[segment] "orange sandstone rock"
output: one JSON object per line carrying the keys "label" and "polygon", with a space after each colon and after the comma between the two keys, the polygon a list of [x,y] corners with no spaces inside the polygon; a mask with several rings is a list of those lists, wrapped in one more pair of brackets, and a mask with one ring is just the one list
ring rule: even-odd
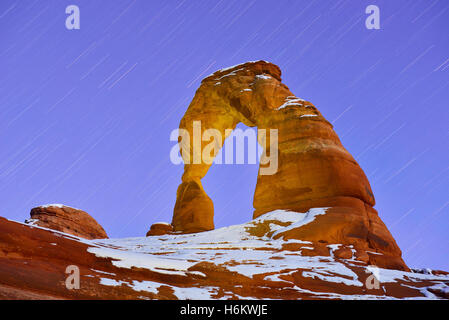
{"label": "orange sandstone rock", "polygon": [[213,203],[212,201],[205,192],[201,184],[200,178],[184,182],[178,187],[177,196],[177,201],[174,210],[174,215],[172,224],[175,231],[199,232],[214,229],[213,216]]}
{"label": "orange sandstone rock", "polygon": [[334,257],[340,259],[351,259],[353,254],[351,249],[347,247],[342,247],[334,251]]}
{"label": "orange sandstone rock", "polygon": [[31,218],[25,221],[26,223],[59,231],[87,239],[103,239],[108,237],[102,226],[98,224],[96,220],[87,213],[81,210],[62,205],[57,204],[53,205],[40,206],[32,209],[30,213]]}
{"label": "orange sandstone rock", "polygon": [[173,232],[173,226],[169,224],[160,222],[158,223],[154,223],[151,227],[149,231],[147,232],[146,236],[156,236],[160,235],[169,234]]}
{"label": "orange sandstone rock", "polygon": [[[258,60],[218,71],[203,80],[180,123],[180,127],[192,137],[196,134],[202,136],[206,129],[215,129],[218,136],[226,138],[238,123],[267,130],[266,134],[258,139],[267,142],[266,155],[274,150],[275,141],[278,146],[278,168],[271,174],[263,174],[264,165],[260,167],[253,203],[255,209],[253,218],[274,210],[281,209],[298,212],[306,212],[309,208],[328,207],[327,213],[298,228],[294,228],[277,236],[286,239],[308,240],[321,243],[336,243],[356,246],[379,254],[375,257],[370,256],[369,261],[384,266],[408,270],[401,257],[401,252],[394,239],[373,208],[375,201],[370,185],[365,174],[352,156],[343,146],[333,128],[312,103],[296,97],[281,81],[281,71],[276,65]],[[175,230],[186,233],[213,230],[213,203],[202,188],[201,181],[207,172],[216,154],[205,152],[205,143],[197,145],[182,136],[179,143],[185,165],[181,184],[178,189],[172,224]],[[268,133],[272,129],[277,129],[278,134],[276,142]],[[224,142],[220,139],[214,139],[220,149]],[[365,261],[367,255],[359,254]]]}
{"label": "orange sandstone rock", "polygon": [[[251,238],[247,227],[255,224],[254,220],[227,230],[223,229],[201,234],[171,234],[149,240],[144,238],[100,240],[81,240],[73,236],[8,220],[0,217],[0,299],[193,299],[380,299],[393,298],[446,299],[449,286],[448,272],[425,269],[411,272],[379,270],[381,279],[386,275],[385,281],[381,281],[378,288],[366,287],[368,277],[373,274],[373,270],[359,261],[329,256],[309,257],[317,243],[281,240],[271,248],[265,236]],[[81,272],[80,288],[75,290],[66,288],[67,266],[77,266]],[[269,223],[272,231],[289,228]],[[237,241],[229,242],[222,239],[225,234]],[[325,250],[323,242],[317,250]],[[268,259],[260,259],[261,254]]]}

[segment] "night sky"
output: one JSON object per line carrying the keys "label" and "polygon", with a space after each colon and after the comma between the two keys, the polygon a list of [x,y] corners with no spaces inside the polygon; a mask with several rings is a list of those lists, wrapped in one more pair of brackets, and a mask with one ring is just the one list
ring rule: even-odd
{"label": "night sky", "polygon": [[[88,211],[112,237],[144,236],[151,224],[157,221],[171,221],[177,188],[181,180],[182,167],[171,164],[169,154],[174,143],[169,138],[171,131],[176,129],[202,78],[221,68],[249,61],[263,59],[277,64],[283,70],[283,81],[296,96],[311,101],[334,126],[343,144],[356,159],[367,174],[377,200],[376,209],[398,243],[408,266],[449,270],[448,248],[449,196],[449,1],[445,0],[348,0],[236,1],[64,0],[1,0],[0,5],[0,215],[18,221],[26,220],[32,207],[49,203],[61,203]],[[216,228],[244,222],[252,218],[252,200],[255,187],[258,165],[217,165],[212,167],[203,182],[206,191],[214,201]],[[367,30],[365,8],[371,3],[380,7],[380,30]],[[67,30],[65,7],[73,3],[80,8],[80,30]]]}

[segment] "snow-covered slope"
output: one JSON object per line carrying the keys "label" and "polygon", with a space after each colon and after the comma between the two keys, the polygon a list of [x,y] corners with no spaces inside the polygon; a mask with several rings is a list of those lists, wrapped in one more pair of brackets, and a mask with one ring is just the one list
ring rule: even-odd
{"label": "snow-covered slope", "polygon": [[[310,255],[315,249],[315,244],[310,241],[273,239],[275,235],[304,225],[314,220],[316,216],[326,213],[326,208],[315,208],[306,213],[290,212],[279,210],[266,214],[248,223],[201,233],[157,236],[144,238],[112,239],[90,242],[95,245],[88,248],[88,252],[103,258],[111,258],[114,266],[121,268],[141,268],[164,274],[188,277],[194,275],[204,280],[212,276],[203,271],[195,271],[200,263],[212,264],[226,269],[221,271],[226,279],[232,274],[260,281],[264,286],[271,287],[284,288],[290,293],[279,298],[294,298],[306,294],[313,298],[350,299],[384,299],[395,298],[387,294],[387,288],[394,286],[409,288],[413,287],[421,293],[423,298],[439,298],[431,290],[448,294],[449,277],[445,275],[426,274],[384,269],[373,266],[365,266],[353,258],[339,259],[332,254],[343,245],[337,244],[328,244],[329,256]],[[222,289],[218,286],[183,288],[172,286],[176,294],[181,292],[181,298],[198,299],[212,299]],[[161,283],[157,282],[116,282],[104,276],[102,282],[111,285],[127,285],[135,290],[156,292]],[[268,222],[269,228],[263,236],[255,236],[253,230],[256,226]],[[312,288],[314,281],[325,287],[327,282],[328,286],[325,290]],[[241,298],[276,298],[257,296],[237,294]],[[231,290],[223,294],[222,298],[234,297],[235,292]],[[430,287],[418,288],[425,282],[433,283]],[[379,284],[379,289],[372,288],[376,280]],[[235,282],[235,287],[244,286]],[[283,226],[272,221],[289,225]]]}
{"label": "snow-covered slope", "polygon": [[[384,269],[370,266],[356,259],[355,255],[342,257],[342,248],[347,253],[355,250],[348,245],[315,243],[293,239],[289,240],[274,236],[288,230],[303,226],[326,213],[326,208],[317,208],[304,213],[273,211],[247,223],[196,234],[175,234],[159,236],[119,239],[86,240],[59,232],[0,219],[0,280],[6,287],[0,285],[0,295],[15,291],[28,298],[40,293],[40,297],[130,299],[400,299],[433,299],[448,298],[449,278],[447,273],[428,270],[411,272]],[[80,268],[80,290],[68,290],[65,285],[66,269],[71,264]]]}

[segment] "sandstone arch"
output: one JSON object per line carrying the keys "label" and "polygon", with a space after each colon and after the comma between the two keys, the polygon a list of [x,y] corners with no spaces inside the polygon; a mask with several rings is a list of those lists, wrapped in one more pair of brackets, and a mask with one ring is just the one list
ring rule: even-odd
{"label": "sandstone arch", "polygon": [[[256,126],[260,129],[278,129],[279,167],[274,175],[258,175],[256,189],[253,202],[254,208],[253,218],[277,209],[303,212],[315,207],[329,207],[328,213],[305,226],[281,236],[325,243],[342,243],[373,251],[382,252],[382,258],[395,267],[407,268],[401,258],[401,252],[388,230],[373,208],[375,201],[370,185],[363,171],[354,159],[341,143],[332,126],[311,103],[296,97],[281,81],[281,71],[276,65],[263,61],[257,61],[243,64],[218,71],[203,80],[180,123],[180,128],[188,131],[193,137],[193,121],[201,121],[201,130],[216,129],[225,137],[225,129],[233,129],[241,122],[250,127]],[[201,180],[207,172],[211,164],[202,162],[198,164],[185,164],[181,184],[178,188],[172,223],[175,231],[189,233],[214,229],[213,218],[213,203],[202,187]],[[180,140],[181,157],[191,159],[195,157],[194,148],[189,148]]]}

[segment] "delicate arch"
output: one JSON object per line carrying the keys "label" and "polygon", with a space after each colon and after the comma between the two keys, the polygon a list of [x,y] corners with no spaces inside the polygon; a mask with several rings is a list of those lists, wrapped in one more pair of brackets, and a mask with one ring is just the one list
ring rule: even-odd
{"label": "delicate arch", "polygon": [[311,103],[295,97],[281,81],[281,71],[276,65],[263,61],[247,63],[218,71],[203,80],[180,123],[180,128],[189,136],[196,139],[180,139],[180,149],[185,164],[181,184],[178,189],[172,224],[175,231],[194,232],[213,229],[213,203],[202,187],[201,180],[206,174],[211,165],[214,155],[206,162],[202,157],[205,145],[198,141],[198,136],[202,137],[205,131],[213,129],[224,138],[218,142],[218,149],[222,147],[225,139],[240,121],[250,127],[256,126],[261,129],[278,131],[278,152],[279,170],[271,175],[263,175],[259,172],[254,199],[254,217],[275,209],[291,209],[309,207],[327,202],[330,198],[343,197],[352,197],[357,198],[370,205],[374,205],[374,199],[366,176],[353,158],[341,144],[331,125]]}

